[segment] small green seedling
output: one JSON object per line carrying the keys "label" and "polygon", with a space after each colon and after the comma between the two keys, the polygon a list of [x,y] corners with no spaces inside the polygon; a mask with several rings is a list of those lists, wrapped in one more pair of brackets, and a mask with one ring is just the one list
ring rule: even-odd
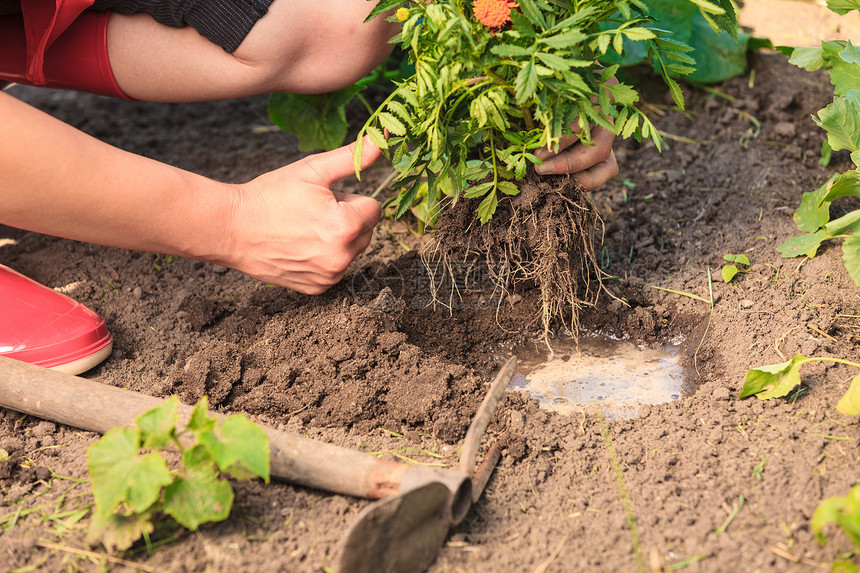
{"label": "small green seedling", "polygon": [[[89,533],[90,542],[100,542],[108,549],[126,549],[142,536],[148,540],[155,527],[154,521],[160,513],[167,514],[181,525],[193,531],[204,523],[225,520],[229,515],[233,500],[233,490],[222,474],[229,474],[238,479],[261,478],[269,482],[269,442],[264,430],[240,414],[218,421],[207,414],[208,400],[205,396],[194,408],[187,425],[177,432],[179,399],[174,396],[160,406],[139,416],[134,427],[120,427],[111,429],[87,451],[88,466],[95,502],[95,509]],[[172,470],[163,454],[169,449],[177,449],[181,455],[181,466]]]}
{"label": "small green seedling", "polygon": [[738,273],[747,273],[751,264],[746,254],[726,254],[723,258],[730,263],[725,265],[721,269],[723,279],[725,283],[729,283]]}

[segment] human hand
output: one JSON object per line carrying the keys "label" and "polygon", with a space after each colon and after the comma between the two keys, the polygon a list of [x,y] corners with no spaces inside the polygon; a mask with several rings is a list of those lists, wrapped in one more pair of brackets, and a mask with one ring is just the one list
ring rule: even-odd
{"label": "human hand", "polygon": [[535,155],[544,161],[544,164],[535,166],[536,172],[540,174],[572,174],[579,184],[588,191],[596,190],[619,173],[619,169],[612,146],[615,136],[611,131],[601,127],[597,127],[592,130],[592,139],[595,145],[590,147],[580,144],[578,136],[574,135],[561,138],[558,155],[545,148],[535,150]]}
{"label": "human hand", "polygon": [[[262,281],[291,288],[305,294],[321,294],[340,281],[352,260],[368,246],[374,228],[383,214],[378,201],[365,196],[333,192],[331,185],[354,172],[352,156],[353,144],[335,150],[310,156],[300,161],[262,175],[246,184],[238,186],[234,201],[228,260],[225,264]],[[368,167],[380,157],[382,151],[365,138],[362,168]]]}

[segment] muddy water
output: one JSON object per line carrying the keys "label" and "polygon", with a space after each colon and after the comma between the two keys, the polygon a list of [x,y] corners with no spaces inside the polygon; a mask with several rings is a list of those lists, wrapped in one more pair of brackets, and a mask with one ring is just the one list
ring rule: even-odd
{"label": "muddy water", "polygon": [[668,344],[661,346],[640,346],[627,342],[600,338],[582,337],[579,352],[572,340],[554,341],[552,355],[545,345],[537,344],[519,351],[517,372],[509,387],[513,390],[525,391],[540,401],[541,407],[564,414],[570,414],[586,409],[599,409],[608,418],[634,418],[642,404],[658,404],[680,399],[688,377],[680,362],[679,346]]}

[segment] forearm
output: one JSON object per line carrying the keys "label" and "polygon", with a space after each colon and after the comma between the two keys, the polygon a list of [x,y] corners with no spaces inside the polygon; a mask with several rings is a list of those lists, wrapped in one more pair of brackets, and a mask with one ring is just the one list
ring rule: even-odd
{"label": "forearm", "polygon": [[0,93],[0,193],[0,223],[19,228],[104,245],[218,261],[224,256],[231,211],[230,187],[205,178],[113,147],[81,132],[4,93]]}

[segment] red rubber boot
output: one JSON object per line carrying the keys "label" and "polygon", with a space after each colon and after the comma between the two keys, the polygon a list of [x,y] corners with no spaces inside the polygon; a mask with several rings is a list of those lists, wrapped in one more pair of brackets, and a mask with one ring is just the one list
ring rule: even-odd
{"label": "red rubber boot", "polygon": [[[128,99],[116,83],[110,64],[107,49],[107,26],[110,14],[106,12],[84,11],[82,6],[72,7],[69,14],[67,5],[80,4],[81,0],[54,3],[41,0],[26,0],[23,4],[26,14],[14,14],[0,17],[0,85],[4,80],[24,84],[69,89]],[[83,4],[89,5],[92,1],[83,0]]]}
{"label": "red rubber boot", "polygon": [[112,348],[112,338],[107,330],[104,319],[85,306],[0,264],[0,355],[71,374],[80,374],[100,363],[110,355]]}

